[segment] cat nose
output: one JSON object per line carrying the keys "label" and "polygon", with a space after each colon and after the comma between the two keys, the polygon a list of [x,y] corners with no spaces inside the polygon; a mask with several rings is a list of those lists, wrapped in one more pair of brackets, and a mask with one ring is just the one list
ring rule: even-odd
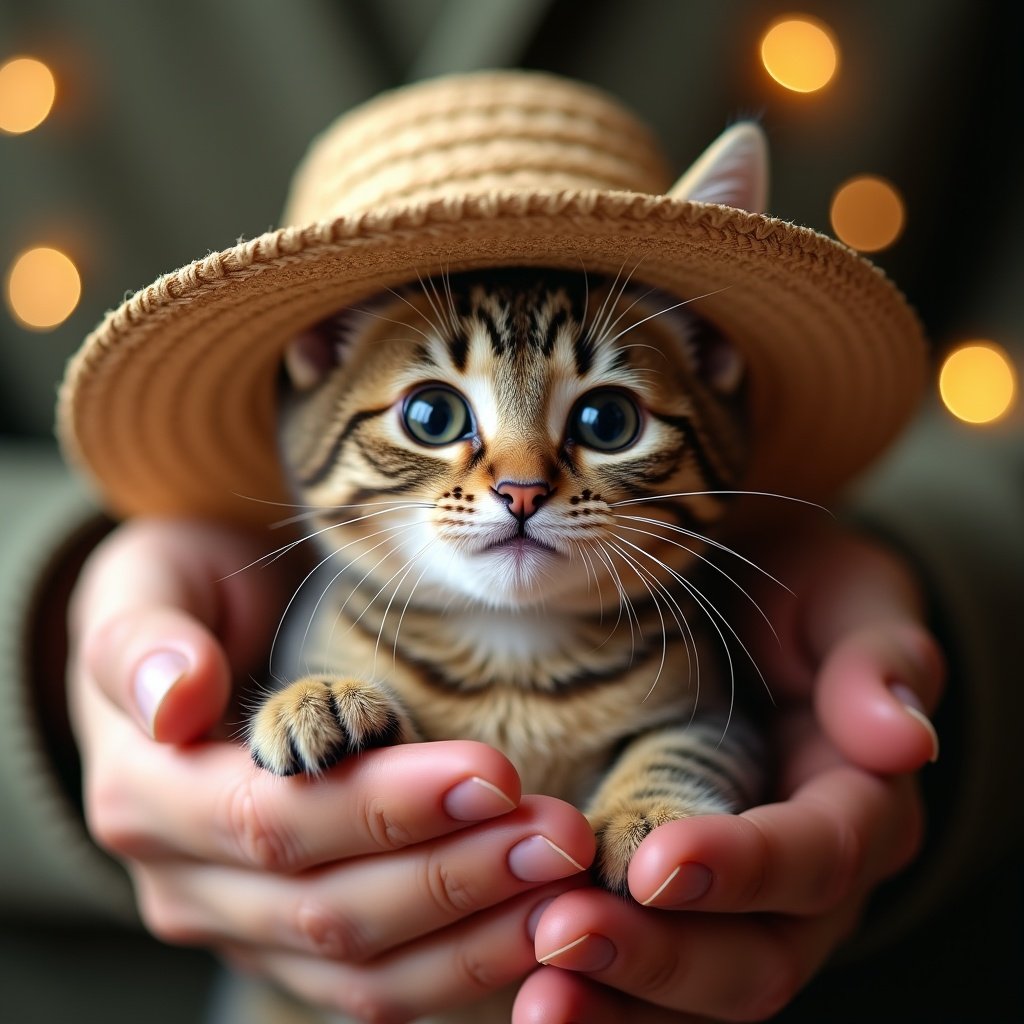
{"label": "cat nose", "polygon": [[509,481],[500,481],[494,489],[499,496],[506,501],[507,507],[510,513],[521,520],[525,520],[534,514],[549,495],[551,490],[550,485],[539,481],[524,483]]}

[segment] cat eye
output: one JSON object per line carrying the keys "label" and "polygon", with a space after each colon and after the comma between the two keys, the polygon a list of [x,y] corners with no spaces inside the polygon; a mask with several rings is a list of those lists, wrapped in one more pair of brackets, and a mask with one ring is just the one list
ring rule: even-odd
{"label": "cat eye", "polygon": [[627,447],[638,437],[641,421],[641,415],[636,403],[627,393],[613,389],[599,389],[584,395],[576,404],[569,418],[569,437],[581,444],[601,452],[615,452]]}
{"label": "cat eye", "polygon": [[425,445],[438,446],[450,444],[472,435],[475,429],[469,407],[465,399],[456,391],[439,385],[431,385],[413,392],[405,401],[402,413],[406,429],[415,440]]}

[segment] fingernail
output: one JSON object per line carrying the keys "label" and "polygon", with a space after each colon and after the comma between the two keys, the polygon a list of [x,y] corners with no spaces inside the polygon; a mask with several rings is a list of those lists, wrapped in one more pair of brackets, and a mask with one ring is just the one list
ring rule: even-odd
{"label": "fingernail", "polygon": [[526,920],[526,927],[529,939],[532,943],[535,940],[540,918],[548,907],[554,901],[554,897],[548,897],[537,904],[531,911]]}
{"label": "fingernail", "polygon": [[537,958],[539,963],[547,965],[553,964],[559,968],[585,972],[601,971],[611,965],[618,953],[615,947],[606,937],[593,933],[589,933],[549,953]]}
{"label": "fingernail", "polygon": [[686,863],[675,868],[649,898],[643,901],[643,906],[649,906],[656,902],[659,907],[677,907],[693,902],[707,893],[711,886],[713,878],[712,873],[706,866],[698,863]]}
{"label": "fingernail", "polygon": [[167,650],[157,652],[146,657],[137,667],[133,681],[133,688],[136,707],[143,725],[152,736],[155,722],[160,706],[170,689],[185,675],[189,668],[189,662],[185,655],[178,651]]}
{"label": "fingernail", "polygon": [[896,699],[902,704],[904,709],[912,718],[926,729],[930,737],[932,750],[930,761],[933,763],[937,761],[940,749],[938,735],[933,724],[925,713],[924,707],[916,693],[907,686],[898,683],[889,685],[889,690]]}
{"label": "fingernail", "polygon": [[532,882],[556,880],[585,870],[583,866],[576,861],[567,853],[544,836],[534,835],[521,841],[511,848],[508,854],[507,861],[511,873],[520,880]]}
{"label": "fingernail", "polygon": [[474,776],[456,785],[446,793],[443,799],[443,807],[446,813],[455,820],[469,822],[485,820],[508,812],[516,807],[514,801],[495,785],[481,778]]}

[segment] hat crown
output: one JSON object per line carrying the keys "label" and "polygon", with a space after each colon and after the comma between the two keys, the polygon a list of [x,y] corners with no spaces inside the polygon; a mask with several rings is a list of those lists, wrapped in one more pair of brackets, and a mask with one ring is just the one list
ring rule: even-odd
{"label": "hat crown", "polygon": [[620,191],[663,195],[671,181],[665,159],[648,128],[617,102],[594,88],[545,74],[526,72],[491,72],[442,78],[389,92],[337,120],[316,140],[294,176],[283,223],[303,224],[384,209],[394,204],[412,205],[450,197],[464,197],[504,191]]}

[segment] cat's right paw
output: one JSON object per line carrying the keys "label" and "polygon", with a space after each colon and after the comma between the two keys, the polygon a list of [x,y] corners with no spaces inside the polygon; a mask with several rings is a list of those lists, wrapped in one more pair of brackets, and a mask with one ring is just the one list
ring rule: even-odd
{"label": "cat's right paw", "polygon": [[392,696],[380,687],[357,679],[306,676],[274,693],[259,709],[251,720],[248,739],[253,759],[261,767],[278,775],[319,774],[343,758],[361,750],[411,741],[415,736],[405,713]]}

